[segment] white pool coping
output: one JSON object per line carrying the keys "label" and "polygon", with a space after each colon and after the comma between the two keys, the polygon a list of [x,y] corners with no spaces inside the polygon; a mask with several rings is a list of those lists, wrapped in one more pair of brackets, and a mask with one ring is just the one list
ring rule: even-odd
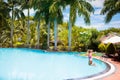
{"label": "white pool coping", "polygon": [[110,66],[110,70],[102,74],[92,77],[84,79],[79,79],[82,80],[102,80],[102,78],[104,78],[114,73],[116,69],[114,65],[107,61],[100,60],[102,61],[109,65]]}

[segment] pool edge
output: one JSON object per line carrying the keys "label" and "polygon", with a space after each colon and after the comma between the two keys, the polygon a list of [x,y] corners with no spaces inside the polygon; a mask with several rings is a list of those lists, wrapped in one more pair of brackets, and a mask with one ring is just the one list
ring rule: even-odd
{"label": "pool edge", "polygon": [[[102,74],[96,76],[83,79],[73,79],[76,80],[101,80],[106,77],[112,74],[116,71],[116,67],[111,63],[110,62],[101,60],[102,61],[106,64],[108,65],[106,66],[110,69],[107,71],[105,69],[106,72]],[[104,71],[103,70],[103,72],[104,72]]]}

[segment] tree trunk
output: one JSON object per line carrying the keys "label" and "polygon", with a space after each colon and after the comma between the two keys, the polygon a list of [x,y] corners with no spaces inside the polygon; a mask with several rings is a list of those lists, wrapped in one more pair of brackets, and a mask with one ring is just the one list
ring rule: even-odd
{"label": "tree trunk", "polygon": [[71,51],[71,33],[72,29],[70,28],[72,28],[71,24],[71,20],[69,18],[69,23],[68,27],[69,25],[68,36],[68,51]]}
{"label": "tree trunk", "polygon": [[55,17],[54,24],[54,50],[57,50],[57,19]]}
{"label": "tree trunk", "polygon": [[37,48],[39,48],[40,38],[40,20],[39,18],[37,29]]}
{"label": "tree trunk", "polygon": [[27,47],[30,47],[30,29],[29,16],[29,7],[28,9],[28,19],[27,30],[28,28],[27,32],[28,30],[27,35]]}
{"label": "tree trunk", "polygon": [[11,35],[10,33],[11,37],[11,43],[10,44],[12,48],[13,46],[13,37],[14,25],[14,12],[13,11],[14,7],[12,7],[12,15],[11,28]]}
{"label": "tree trunk", "polygon": [[50,36],[50,20],[48,23],[48,33],[47,38],[48,36],[47,41],[47,48],[49,49],[50,44],[49,46]]}

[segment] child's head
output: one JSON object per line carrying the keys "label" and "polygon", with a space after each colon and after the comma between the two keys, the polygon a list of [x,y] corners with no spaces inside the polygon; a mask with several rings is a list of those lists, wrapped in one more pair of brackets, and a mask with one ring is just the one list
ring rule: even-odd
{"label": "child's head", "polygon": [[92,50],[88,50],[88,53],[92,53],[94,51]]}

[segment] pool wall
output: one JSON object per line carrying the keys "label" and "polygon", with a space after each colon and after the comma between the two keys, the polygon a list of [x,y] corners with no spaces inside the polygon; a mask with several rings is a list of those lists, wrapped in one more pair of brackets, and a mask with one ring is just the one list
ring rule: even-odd
{"label": "pool wall", "polygon": [[[102,61],[106,64],[107,68],[105,70],[94,75],[84,77],[80,78],[66,79],[69,80],[101,80],[106,77],[114,73],[116,69],[114,65],[109,62],[101,60]],[[100,59],[95,58],[98,60]]]}

